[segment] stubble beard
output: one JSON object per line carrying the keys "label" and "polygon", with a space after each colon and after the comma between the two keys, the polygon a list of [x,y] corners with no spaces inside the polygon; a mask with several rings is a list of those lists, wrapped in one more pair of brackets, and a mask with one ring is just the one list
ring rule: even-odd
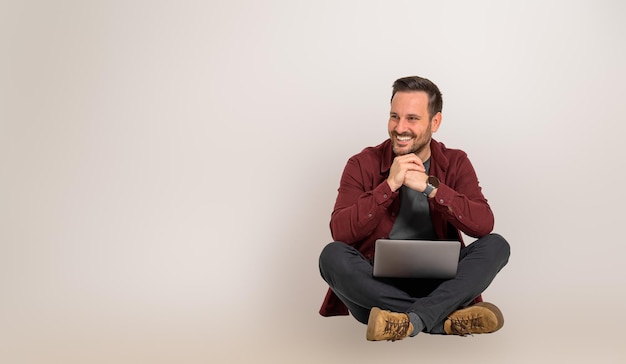
{"label": "stubble beard", "polygon": [[396,141],[396,136],[408,136],[415,137],[415,134],[398,134],[394,132],[391,133],[391,137],[393,145],[393,151],[396,156],[406,155],[411,153],[420,154],[430,143],[432,136],[431,128],[430,123],[427,129],[421,137],[415,139],[407,150],[402,150],[397,146]]}
{"label": "stubble beard", "polygon": [[415,140],[413,144],[408,148],[410,149],[401,149],[395,144],[395,140],[394,143],[393,150],[394,154],[398,156],[405,155],[412,153],[418,154],[422,152],[430,141],[430,140],[427,141],[423,143],[420,143],[420,140]]}

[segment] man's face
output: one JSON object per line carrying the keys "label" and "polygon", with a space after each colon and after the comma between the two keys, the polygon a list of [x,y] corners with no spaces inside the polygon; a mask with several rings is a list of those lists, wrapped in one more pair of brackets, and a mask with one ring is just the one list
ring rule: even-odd
{"label": "man's face", "polygon": [[428,152],[426,157],[430,156],[429,150],[432,133],[437,131],[441,120],[441,114],[437,113],[431,120],[428,110],[428,94],[423,91],[413,91],[409,92],[397,92],[392,99],[388,129],[389,135],[393,144],[393,150],[396,155],[403,155],[411,153],[416,153],[419,157],[426,149]]}

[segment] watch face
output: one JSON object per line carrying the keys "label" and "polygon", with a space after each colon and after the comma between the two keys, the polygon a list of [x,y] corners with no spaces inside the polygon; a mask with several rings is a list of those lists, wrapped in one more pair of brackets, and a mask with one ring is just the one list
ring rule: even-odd
{"label": "watch face", "polygon": [[440,182],[437,178],[433,176],[429,176],[428,181],[426,181],[434,187],[437,188],[439,186]]}

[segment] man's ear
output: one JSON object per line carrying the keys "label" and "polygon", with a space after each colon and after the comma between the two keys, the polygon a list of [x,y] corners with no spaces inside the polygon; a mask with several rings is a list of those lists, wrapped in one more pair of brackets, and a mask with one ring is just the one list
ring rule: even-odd
{"label": "man's ear", "polygon": [[441,123],[442,117],[441,111],[435,114],[435,115],[431,120],[431,130],[433,133],[437,131],[438,130]]}

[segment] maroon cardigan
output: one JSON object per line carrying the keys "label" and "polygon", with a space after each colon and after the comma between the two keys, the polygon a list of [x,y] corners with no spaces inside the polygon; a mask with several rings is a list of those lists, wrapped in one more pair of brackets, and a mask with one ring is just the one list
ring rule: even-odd
{"label": "maroon cardigan", "polygon": [[[375,241],[380,238],[388,238],[398,212],[400,203],[397,192],[392,192],[386,181],[394,157],[391,140],[388,139],[376,147],[369,147],[349,159],[342,175],[337,197],[330,223],[331,234],[334,240],[343,242],[355,247],[368,259],[373,259]],[[447,149],[443,143],[432,140],[430,145],[431,149],[430,175],[436,176],[440,181],[436,197],[429,199],[430,211],[433,227],[439,239],[446,240],[454,239],[462,242],[461,231],[471,237],[479,238],[488,234],[493,230],[494,217],[489,205],[481,191],[475,171],[465,152],[454,149]],[[321,316],[348,315],[348,309],[329,288],[320,311]],[[474,302],[483,301],[479,295]]]}

